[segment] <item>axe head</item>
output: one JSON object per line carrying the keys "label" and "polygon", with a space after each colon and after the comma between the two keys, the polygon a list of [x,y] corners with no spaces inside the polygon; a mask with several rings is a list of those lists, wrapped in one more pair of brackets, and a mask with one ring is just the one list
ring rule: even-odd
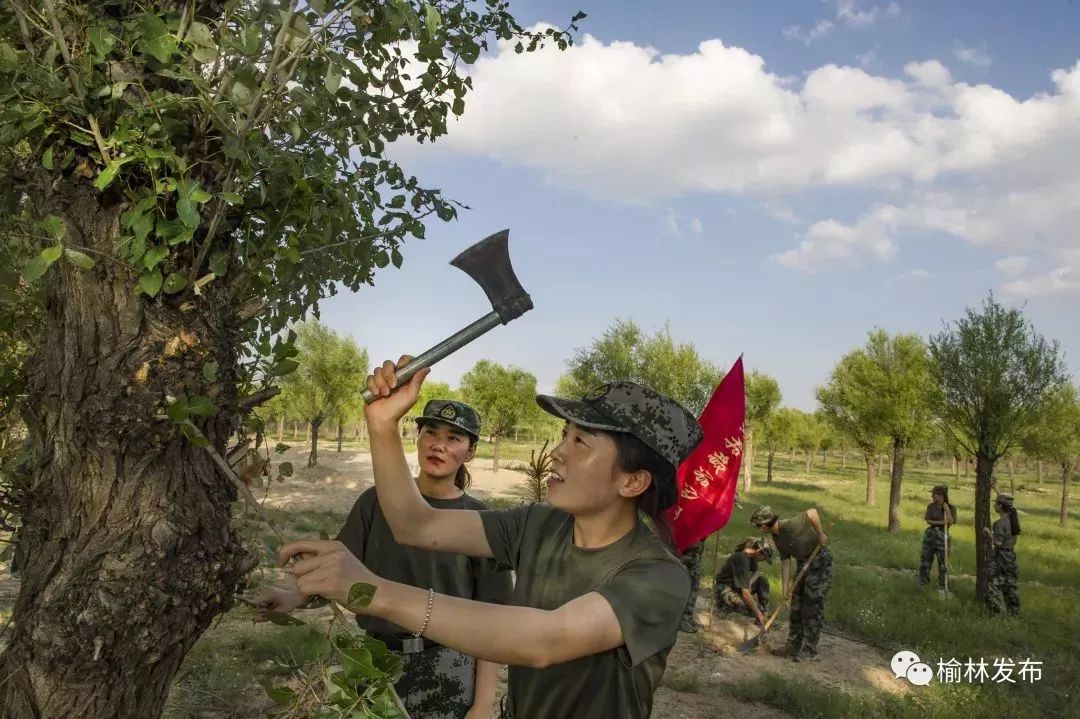
{"label": "axe head", "polygon": [[522,287],[512,268],[508,250],[508,242],[509,230],[502,230],[482,240],[464,251],[452,260],[450,264],[464,271],[481,286],[504,325],[533,308],[532,300]]}

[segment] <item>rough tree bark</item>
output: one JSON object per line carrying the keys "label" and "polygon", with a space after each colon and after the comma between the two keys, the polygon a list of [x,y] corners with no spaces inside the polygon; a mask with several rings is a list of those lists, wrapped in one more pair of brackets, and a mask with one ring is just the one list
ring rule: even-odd
{"label": "rough tree bark", "polygon": [[873,454],[872,452],[866,452],[864,455],[866,466],[867,477],[866,494],[866,504],[869,506],[874,506],[876,502],[876,482],[878,474]]}
{"label": "rough tree bark", "polygon": [[493,438],[493,470],[498,471],[499,467],[499,456],[500,442],[501,436],[496,434]]}
{"label": "rough tree bark", "polygon": [[[33,448],[32,480],[24,509],[22,535],[26,556],[7,647],[0,659],[0,716],[12,719],[75,717],[157,717],[161,713],[172,679],[188,650],[216,615],[229,609],[244,574],[252,566],[230,524],[231,492],[206,451],[181,440],[171,422],[153,419],[166,395],[203,389],[202,365],[212,359],[226,373],[237,361],[231,349],[238,327],[212,284],[194,310],[182,314],[167,303],[150,302],[131,292],[131,277],[124,266],[101,260],[93,270],[78,270],[65,263],[56,263],[45,281],[46,331],[29,366],[29,401],[25,417]],[[47,211],[66,220],[69,243],[112,256],[124,206],[99,207],[98,192],[84,186],[59,187]],[[210,392],[220,416],[229,417],[238,401],[226,383]],[[216,420],[203,430],[220,453],[230,433],[228,420]]]}
{"label": "rough tree bark", "polygon": [[905,441],[900,437],[893,437],[893,447],[888,515],[888,531],[897,533],[900,529],[900,512],[901,486],[905,460]]}
{"label": "rough tree bark", "polygon": [[316,466],[318,457],[318,450],[319,432],[323,419],[317,418],[310,423],[310,450],[307,464],[308,468]]}
{"label": "rough tree bark", "polygon": [[773,475],[773,469],[774,459],[776,451],[771,449],[768,451],[767,474],[766,482],[771,483]]}
{"label": "rough tree bark", "polygon": [[337,429],[336,440],[337,444],[336,451],[340,454],[342,450],[343,438],[343,423],[339,420],[337,425]]}
{"label": "rough tree bark", "polygon": [[283,443],[285,427],[285,421],[284,417],[279,417],[277,425],[277,443]]}
{"label": "rough tree bark", "polygon": [[805,467],[805,473],[808,474],[811,472],[813,463],[814,452],[810,450],[806,450],[805,453],[806,458]]}
{"label": "rough tree bark", "polygon": [[1043,478],[1043,464],[1042,460],[1037,460],[1037,485],[1041,485]]}
{"label": "rough tree bark", "polygon": [[981,450],[976,456],[975,516],[974,525],[976,548],[976,560],[977,570],[976,599],[984,604],[988,597],[988,590],[992,564],[994,560],[992,542],[984,533],[983,528],[991,526],[991,499],[994,463],[987,452]]}
{"label": "rough tree bark", "polygon": [[750,493],[752,485],[753,442],[753,428],[748,422],[745,428],[743,466],[744,492]]}

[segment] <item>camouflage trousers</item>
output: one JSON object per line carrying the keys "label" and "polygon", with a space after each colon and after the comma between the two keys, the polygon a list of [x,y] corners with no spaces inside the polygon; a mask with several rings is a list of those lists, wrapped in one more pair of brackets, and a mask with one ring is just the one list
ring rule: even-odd
{"label": "camouflage trousers", "polygon": [[932,565],[936,557],[938,568],[938,582],[940,587],[944,589],[947,569],[945,553],[945,532],[943,528],[935,526],[927,526],[922,539],[921,556],[918,574],[919,585],[925,585],[929,584]]}
{"label": "camouflage trousers", "polygon": [[[788,645],[796,652],[803,649],[816,650],[825,619],[825,599],[831,584],[833,572],[833,562],[831,554],[827,547],[822,547],[792,595],[789,625]],[[803,569],[804,561],[798,561],[795,576]]]}
{"label": "camouflage trousers", "polygon": [[475,686],[475,659],[454,650],[439,645],[413,654],[400,654],[403,660],[403,676],[394,687],[412,719],[462,719],[472,706]]}
{"label": "camouflage trousers", "polygon": [[[714,595],[715,604],[718,612],[729,611],[741,612],[753,617],[749,606],[745,603],[740,591],[726,585],[718,585]],[[751,585],[750,590],[760,610],[763,614],[768,612],[770,586],[767,577],[759,576]]]}
{"label": "camouflage trousers", "polygon": [[702,560],[705,544],[704,540],[687,548],[679,558],[690,575],[691,589],[689,598],[683,614],[682,623],[684,627],[692,627],[697,625],[695,614],[696,599],[700,589]]}
{"label": "camouflage trousers", "polygon": [[1020,608],[1020,602],[1018,592],[1018,570],[1015,551],[1000,550],[995,551],[989,587],[988,604],[989,611],[995,615],[1001,614],[1007,611],[1011,615],[1018,615]]}

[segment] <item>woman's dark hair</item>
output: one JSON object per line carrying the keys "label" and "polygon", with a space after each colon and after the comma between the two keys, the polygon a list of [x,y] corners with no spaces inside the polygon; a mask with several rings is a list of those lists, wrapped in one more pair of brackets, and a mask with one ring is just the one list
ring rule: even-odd
{"label": "woman's dark hair", "polygon": [[[458,469],[454,479],[454,486],[463,491],[467,490],[471,485],[471,475],[464,461]],[[469,444],[470,449],[476,446],[477,440],[468,434]]]}
{"label": "woman's dark hair", "polygon": [[1005,510],[1009,514],[1011,534],[1016,537],[1021,534],[1021,528],[1017,512],[1014,506],[999,502],[994,502],[997,506]]}
{"label": "woman's dark hair", "polygon": [[955,506],[950,502],[947,488],[942,488],[941,493],[944,503],[944,504],[948,506],[950,514],[953,519],[954,525],[956,521],[956,513]]}
{"label": "woman's dark hair", "polygon": [[651,474],[652,480],[650,486],[638,499],[637,508],[650,519],[658,536],[666,543],[672,544],[672,528],[665,512],[677,503],[676,468],[636,437],[627,433],[617,432],[602,432],[610,436],[615,445],[617,461],[620,470],[627,473],[644,470]]}

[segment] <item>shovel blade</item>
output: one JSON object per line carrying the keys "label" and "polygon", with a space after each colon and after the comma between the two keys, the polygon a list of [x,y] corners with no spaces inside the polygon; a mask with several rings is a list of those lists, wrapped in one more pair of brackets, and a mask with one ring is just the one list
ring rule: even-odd
{"label": "shovel blade", "polygon": [[740,645],[737,650],[739,654],[746,654],[758,647],[760,643],[761,638],[765,632],[760,632],[754,637]]}

